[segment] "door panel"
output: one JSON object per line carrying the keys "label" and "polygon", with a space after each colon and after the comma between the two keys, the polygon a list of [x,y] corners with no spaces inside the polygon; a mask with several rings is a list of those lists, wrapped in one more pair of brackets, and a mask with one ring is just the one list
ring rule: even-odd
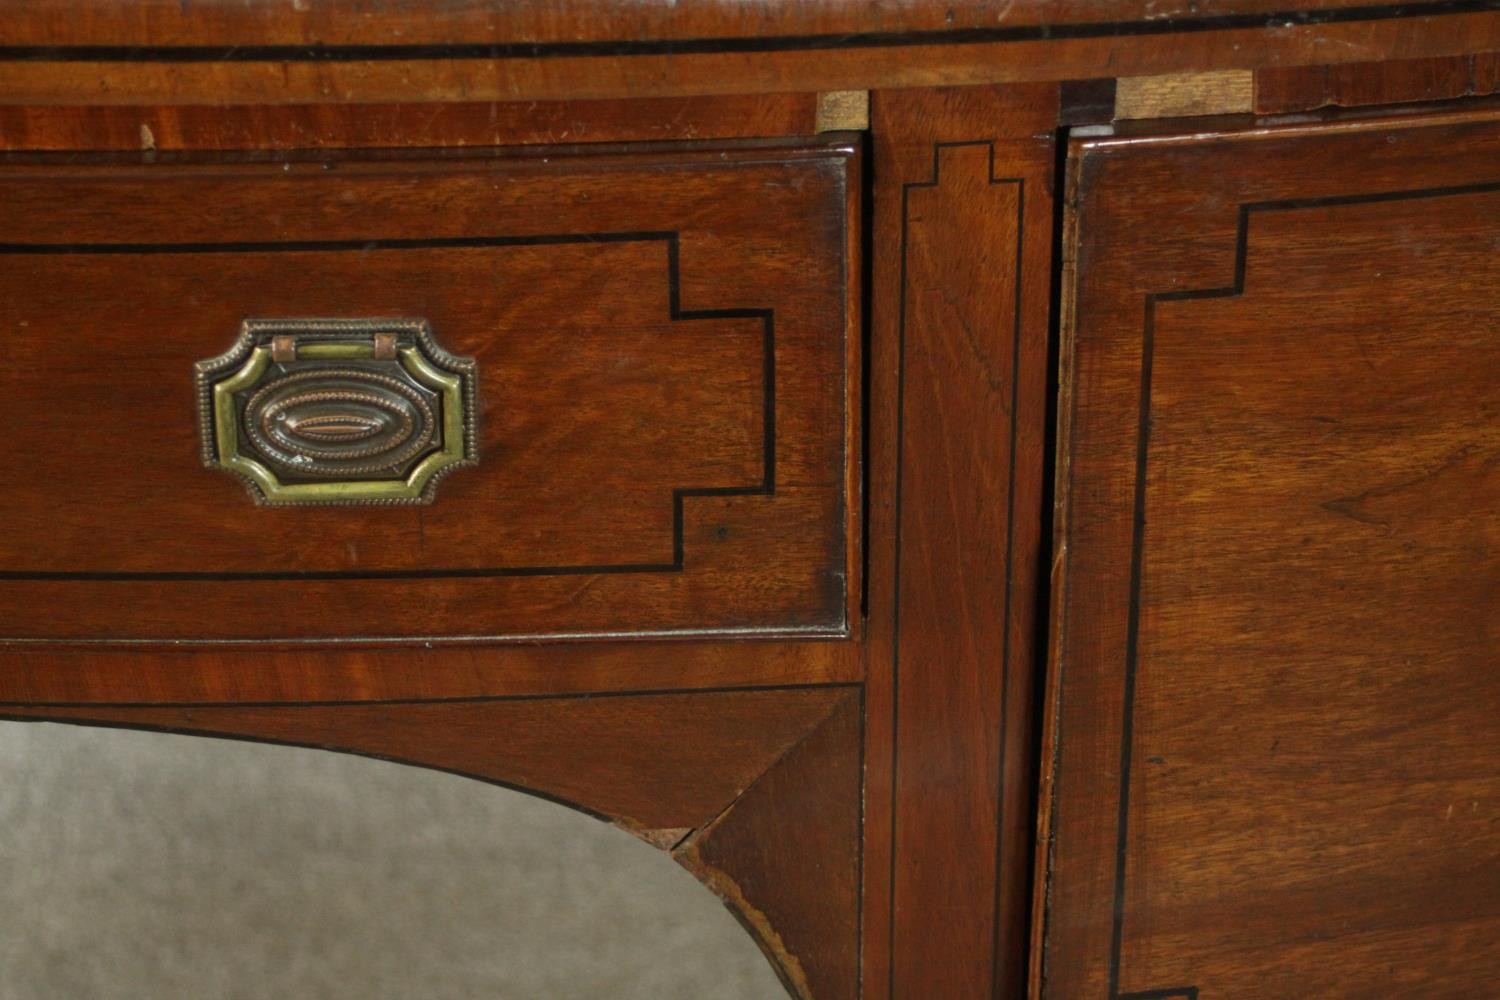
{"label": "door panel", "polygon": [[1070,159],[1072,268],[1065,294],[1062,491],[1048,739],[1051,839],[1042,996],[1059,998],[1487,996],[1500,951],[1500,346],[1500,117],[1484,113],[1182,137],[1078,142]]}

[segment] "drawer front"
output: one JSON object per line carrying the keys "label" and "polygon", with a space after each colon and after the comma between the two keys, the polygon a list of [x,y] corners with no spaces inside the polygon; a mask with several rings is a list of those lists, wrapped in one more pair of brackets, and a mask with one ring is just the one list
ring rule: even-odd
{"label": "drawer front", "polygon": [[1448,997],[1492,995],[1500,947],[1500,669],[1500,117],[1487,113],[1145,140],[1092,140],[1074,149],[1070,203],[1077,206],[1065,404],[1065,489],[1054,684],[1044,998]]}
{"label": "drawer front", "polygon": [[[293,639],[559,636],[720,632],[845,634],[849,617],[856,448],[849,372],[858,372],[850,302],[853,152],[840,145],[419,160],[131,165],[12,163],[0,168],[0,297],[5,304],[6,362],[0,372],[0,524],[0,638]],[[436,474],[385,502],[424,458],[446,450]],[[223,469],[235,448],[272,478],[255,484],[258,473]],[[424,387],[417,365],[444,367]]]}

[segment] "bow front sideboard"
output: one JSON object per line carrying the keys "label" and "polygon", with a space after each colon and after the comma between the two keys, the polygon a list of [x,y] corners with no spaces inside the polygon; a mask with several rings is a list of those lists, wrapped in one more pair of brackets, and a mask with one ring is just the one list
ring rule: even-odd
{"label": "bow front sideboard", "polygon": [[1500,24],[1498,0],[976,0],[277,2],[7,0],[0,26],[0,716],[273,741],[398,760],[528,791],[580,809],[667,850],[741,916],[793,996],[821,1000],[1215,1000],[1488,997],[1500,972]]}

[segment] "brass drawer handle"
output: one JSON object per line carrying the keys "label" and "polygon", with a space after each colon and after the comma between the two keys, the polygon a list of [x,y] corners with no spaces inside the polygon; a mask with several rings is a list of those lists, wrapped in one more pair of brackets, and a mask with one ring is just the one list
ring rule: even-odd
{"label": "brass drawer handle", "polygon": [[474,397],[475,363],[438,348],[425,321],[417,319],[251,319],[244,321],[237,343],[226,353],[195,364],[203,463],[241,476],[259,504],[405,504],[430,502],[438,479],[454,469],[477,462]]}

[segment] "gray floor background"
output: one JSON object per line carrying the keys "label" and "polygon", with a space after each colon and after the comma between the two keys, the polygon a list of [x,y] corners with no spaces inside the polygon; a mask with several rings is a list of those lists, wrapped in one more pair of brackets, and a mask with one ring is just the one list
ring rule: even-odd
{"label": "gray floor background", "polygon": [[41,724],[0,723],[0,1000],[423,1000],[564,998],[782,1000],[786,997],[759,950],[720,903],[664,854],[606,825],[559,806],[454,776],[338,754],[220,740]]}

